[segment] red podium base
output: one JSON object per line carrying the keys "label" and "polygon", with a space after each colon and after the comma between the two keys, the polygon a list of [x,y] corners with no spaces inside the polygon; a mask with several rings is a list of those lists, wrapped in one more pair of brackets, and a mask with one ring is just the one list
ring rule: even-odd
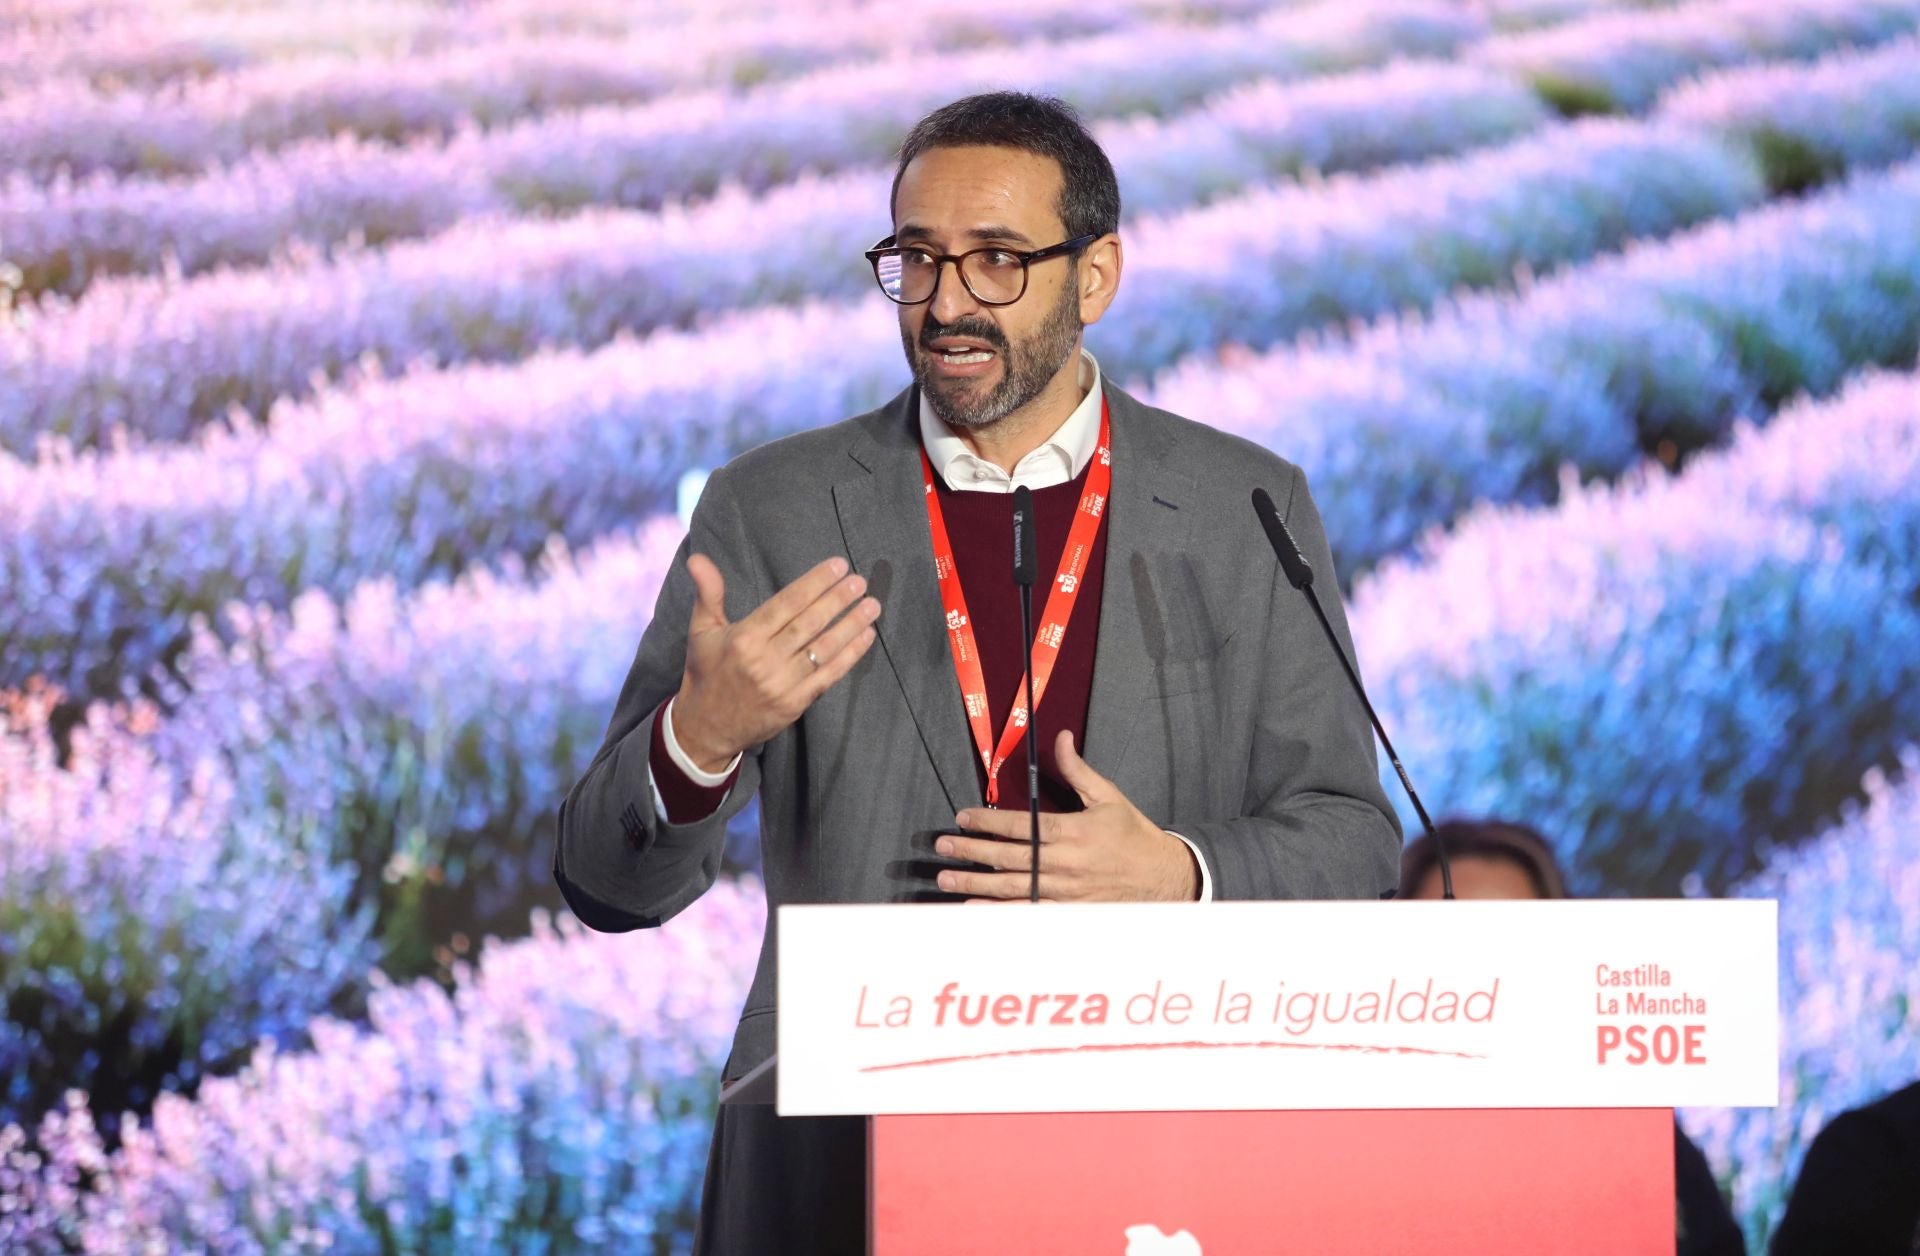
{"label": "red podium base", "polygon": [[892,1116],[871,1119],[872,1256],[936,1256],[1003,1252],[1130,1256],[1224,1256],[1235,1253],[1521,1256],[1673,1252],[1676,1241],[1672,1112],[1667,1109],[1220,1112]]}

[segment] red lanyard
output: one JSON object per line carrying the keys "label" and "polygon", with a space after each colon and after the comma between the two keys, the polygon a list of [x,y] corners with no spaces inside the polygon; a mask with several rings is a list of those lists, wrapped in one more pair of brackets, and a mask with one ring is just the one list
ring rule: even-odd
{"label": "red lanyard", "polygon": [[[933,468],[923,448],[922,467],[937,577],[943,602],[951,650],[973,736],[986,771],[986,802],[997,806],[999,770],[1018,745],[1028,720],[1025,671],[996,749],[992,740],[986,683],[935,484]],[[1097,448],[1033,644],[1033,700],[1036,708],[1043,696],[1062,645],[1112,482],[1108,418],[1104,395]]]}

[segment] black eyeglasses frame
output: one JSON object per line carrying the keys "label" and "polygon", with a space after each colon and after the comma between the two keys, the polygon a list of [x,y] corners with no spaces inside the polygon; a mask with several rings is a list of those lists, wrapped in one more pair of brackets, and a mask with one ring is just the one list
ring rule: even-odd
{"label": "black eyeglasses frame", "polygon": [[[1029,282],[1031,263],[1057,256],[1079,252],[1099,238],[1099,233],[1086,233],[1047,247],[1028,251],[1013,249],[1003,245],[988,245],[959,254],[936,254],[920,245],[898,245],[893,235],[886,236],[872,248],[863,252],[872,267],[876,282],[888,299],[899,305],[908,306],[929,303],[936,295],[945,264],[951,262],[968,293],[982,305],[1002,307],[1016,303],[1023,297]],[[931,256],[936,269],[934,283],[927,296],[915,301],[903,301],[889,293],[879,274],[879,263],[885,255],[915,249]],[[1019,293],[1004,301],[988,300],[975,291],[967,279],[963,263],[966,258],[986,252],[1006,253],[1019,259],[1022,265],[1022,277]]]}

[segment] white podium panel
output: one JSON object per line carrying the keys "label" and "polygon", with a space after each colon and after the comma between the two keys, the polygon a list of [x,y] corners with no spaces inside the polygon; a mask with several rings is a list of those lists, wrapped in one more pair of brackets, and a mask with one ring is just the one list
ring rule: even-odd
{"label": "white podium panel", "polygon": [[785,1115],[1309,1109],[1773,1106],[1778,1099],[1777,909],[1774,901],[1471,901],[1467,902],[787,906],[779,909],[778,1110]]}

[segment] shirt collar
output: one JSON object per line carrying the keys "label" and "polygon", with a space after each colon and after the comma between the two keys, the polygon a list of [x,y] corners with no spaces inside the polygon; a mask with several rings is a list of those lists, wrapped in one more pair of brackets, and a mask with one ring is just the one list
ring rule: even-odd
{"label": "shirt collar", "polygon": [[1086,467],[1098,444],[1102,391],[1100,368],[1092,354],[1082,347],[1078,379],[1084,391],[1082,400],[1049,438],[1017,463],[1011,476],[995,464],[975,456],[945,422],[939,419],[922,391],[919,403],[920,435],[930,462],[950,490],[1009,493],[1021,485],[1034,490],[1070,482]]}

